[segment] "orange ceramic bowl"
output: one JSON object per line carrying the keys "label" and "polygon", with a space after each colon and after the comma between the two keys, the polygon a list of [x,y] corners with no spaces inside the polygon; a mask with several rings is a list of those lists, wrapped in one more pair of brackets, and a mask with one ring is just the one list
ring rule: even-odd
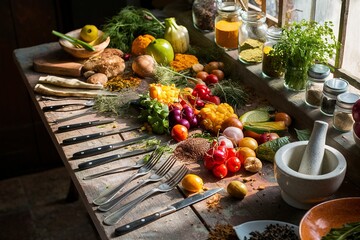
{"label": "orange ceramic bowl", "polygon": [[341,198],[327,201],[317,205],[312,208],[305,214],[300,223],[299,229],[300,235],[301,240],[319,240],[329,232],[333,228],[337,228],[342,227],[345,223],[360,222],[360,197],[350,197],[348,198]]}

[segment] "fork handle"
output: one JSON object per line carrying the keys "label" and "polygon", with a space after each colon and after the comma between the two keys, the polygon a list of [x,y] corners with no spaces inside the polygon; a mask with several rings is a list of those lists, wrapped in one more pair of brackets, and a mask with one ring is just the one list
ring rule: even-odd
{"label": "fork handle", "polygon": [[84,177],[83,180],[88,180],[96,178],[103,176],[108,175],[125,171],[137,168],[133,166],[123,166],[121,167],[120,167],[108,170],[94,174],[90,175]]}
{"label": "fork handle", "polygon": [[144,180],[143,180],[136,185],[119,196],[113,199],[107,203],[100,205],[97,209],[104,212],[111,210],[113,207],[117,205],[121,202],[128,196],[135,191],[145,185],[148,181]]}
{"label": "fork handle", "polygon": [[114,225],[122,219],[127,213],[144,200],[160,190],[157,188],[155,188],[151,190],[142,195],[128,203],[124,205],[120,208],[109,215],[103,220],[104,224],[109,225]]}

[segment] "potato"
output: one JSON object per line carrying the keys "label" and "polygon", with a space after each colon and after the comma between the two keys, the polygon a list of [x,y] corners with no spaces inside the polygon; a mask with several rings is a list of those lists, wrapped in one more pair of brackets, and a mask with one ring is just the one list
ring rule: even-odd
{"label": "potato", "polygon": [[101,73],[96,73],[87,78],[87,83],[96,84],[105,85],[108,80],[107,76],[105,74]]}

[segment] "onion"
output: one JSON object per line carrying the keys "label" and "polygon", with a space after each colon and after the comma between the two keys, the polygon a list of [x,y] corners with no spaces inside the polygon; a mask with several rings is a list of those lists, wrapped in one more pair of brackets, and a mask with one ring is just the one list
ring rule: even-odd
{"label": "onion", "polygon": [[190,124],[188,120],[181,118],[183,119],[179,119],[177,123],[178,124],[180,124],[184,126],[188,129],[190,129]]}
{"label": "onion", "polygon": [[236,127],[228,127],[224,129],[223,134],[225,136],[232,141],[233,145],[236,146],[237,146],[237,144],[244,136],[244,135],[241,129]]}
{"label": "onion", "polygon": [[219,136],[218,138],[218,142],[221,143],[221,142],[225,142],[225,146],[228,148],[233,148],[234,146],[233,142],[225,136]]}

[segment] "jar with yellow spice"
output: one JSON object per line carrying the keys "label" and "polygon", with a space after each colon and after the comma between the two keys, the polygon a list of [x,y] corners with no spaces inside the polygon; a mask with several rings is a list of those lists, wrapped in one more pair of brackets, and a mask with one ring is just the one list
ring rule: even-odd
{"label": "jar with yellow spice", "polygon": [[244,63],[249,64],[260,63],[262,60],[262,55],[264,43],[266,40],[266,33],[267,29],[266,18],[265,14],[263,12],[251,11],[246,11],[241,14],[242,23],[239,34],[239,60]]}
{"label": "jar with yellow spice", "polygon": [[225,0],[217,0],[217,15],[215,19],[215,42],[218,46],[223,48],[226,50],[232,50],[237,49],[238,45],[239,33],[239,28],[241,24],[240,15],[241,6],[237,4],[237,1]]}

